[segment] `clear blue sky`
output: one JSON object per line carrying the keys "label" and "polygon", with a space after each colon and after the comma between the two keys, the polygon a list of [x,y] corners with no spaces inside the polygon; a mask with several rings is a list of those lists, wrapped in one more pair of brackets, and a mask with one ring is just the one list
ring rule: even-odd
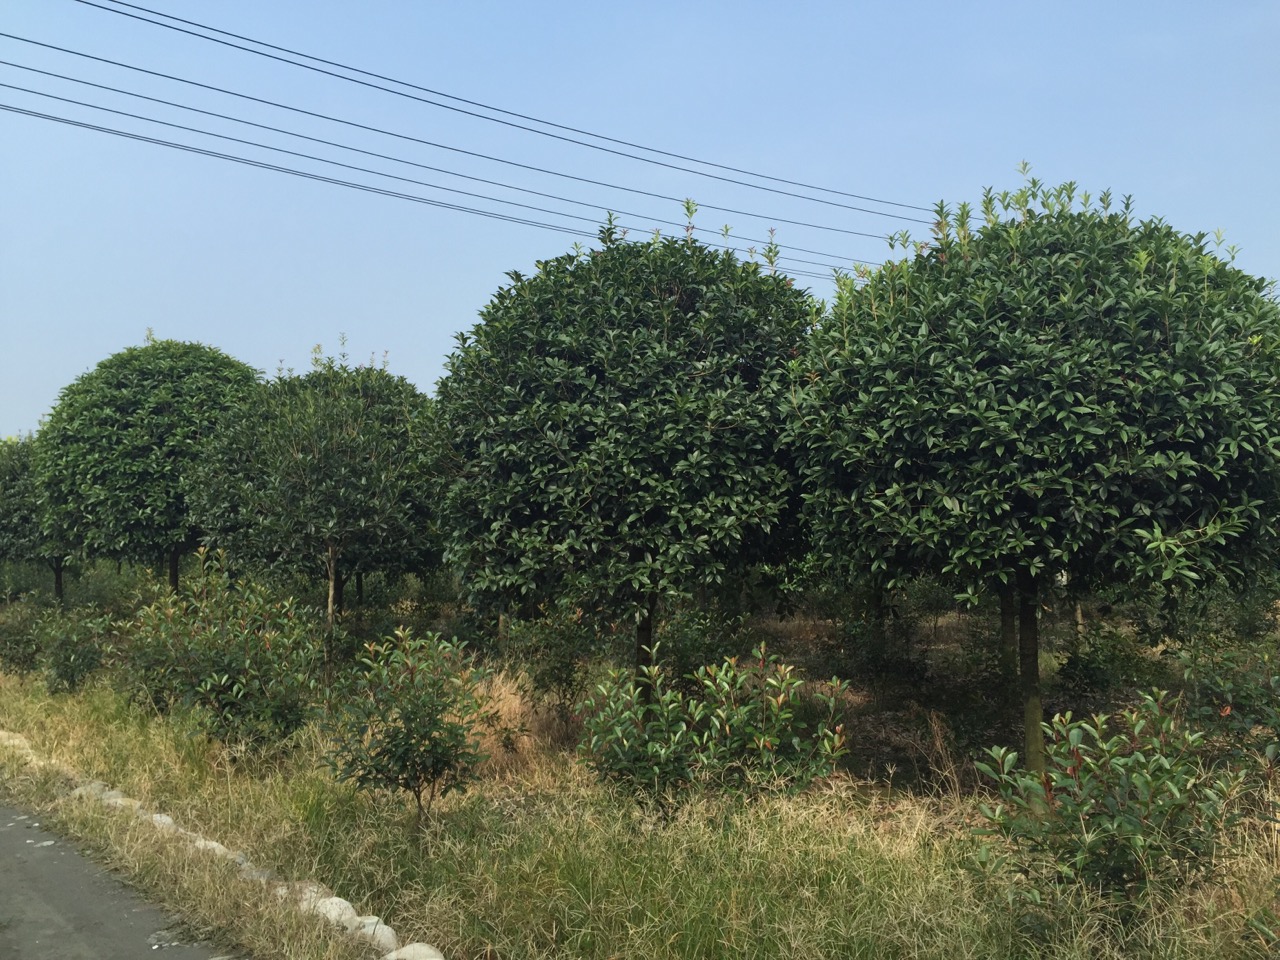
{"label": "clear blue sky", "polygon": [[[145,7],[519,113],[706,160],[899,203],[976,200],[984,186],[1017,187],[1019,161],[1029,160],[1040,179],[1133,195],[1137,209],[1190,232],[1224,230],[1245,270],[1268,277],[1280,275],[1280,179],[1274,174],[1280,147],[1280,5],[1270,0],[1217,3],[769,3],[755,2],[537,3],[289,0],[137,1]],[[34,430],[65,385],[117,350],[157,337],[205,341],[266,372],[306,365],[313,344],[335,353],[342,333],[353,360],[387,357],[389,368],[431,391],[458,332],[469,328],[507,273],[569,250],[575,237],[287,176],[7,112],[0,116],[0,436]],[[759,238],[776,224],[779,243],[835,256],[792,255],[829,263],[884,259],[884,241],[783,223],[784,219],[873,234],[922,225],[729,184],[554,140],[298,69],[67,0],[4,0],[0,31],[465,150],[704,204],[697,224]],[[2,65],[1,82],[600,220],[605,209],[630,211],[622,220],[651,230],[653,217],[682,220],[676,203],[528,171],[269,107],[0,37],[0,60],[138,92],[596,206],[574,206],[257,130]],[[584,230],[593,225],[347,171],[1,88],[0,103]],[[924,218],[924,212],[826,194],[841,203]],[[804,277],[799,281],[825,297],[830,280]]]}

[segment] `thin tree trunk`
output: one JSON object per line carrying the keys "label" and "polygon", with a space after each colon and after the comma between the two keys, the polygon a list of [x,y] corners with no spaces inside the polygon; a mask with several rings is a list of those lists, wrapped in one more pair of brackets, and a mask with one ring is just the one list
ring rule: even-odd
{"label": "thin tree trunk", "polygon": [[1030,771],[1043,774],[1045,768],[1045,747],[1042,727],[1043,715],[1040,684],[1039,661],[1038,586],[1035,578],[1029,571],[1019,570],[1017,575],[1020,683],[1023,703],[1025,748],[1024,765]]}
{"label": "thin tree trunk", "polygon": [[182,553],[182,546],[175,546],[169,551],[168,560],[168,574],[169,584],[173,592],[177,593],[179,586],[179,570]]}
{"label": "thin tree trunk", "polygon": [[327,605],[327,618],[330,631],[334,629],[338,599],[338,557],[336,545],[330,544],[327,549],[328,600]]}
{"label": "thin tree trunk", "polygon": [[365,598],[364,583],[364,574],[361,570],[355,574],[356,596],[356,606],[363,606]]}
{"label": "thin tree trunk", "polygon": [[1019,662],[1019,622],[1017,593],[1015,585],[1012,581],[999,584],[1000,618],[1000,642],[998,663],[1002,680],[1006,685],[1005,696],[1009,705],[1016,703],[1019,695],[1018,686]]}
{"label": "thin tree trunk", "polygon": [[64,582],[64,574],[65,562],[60,558],[51,563],[52,570],[54,577],[55,600],[61,605],[65,599]]}
{"label": "thin tree trunk", "polygon": [[887,628],[888,610],[886,602],[886,591],[878,582],[871,586],[869,601],[869,639],[871,662],[879,666],[883,665],[888,657],[888,633]]}

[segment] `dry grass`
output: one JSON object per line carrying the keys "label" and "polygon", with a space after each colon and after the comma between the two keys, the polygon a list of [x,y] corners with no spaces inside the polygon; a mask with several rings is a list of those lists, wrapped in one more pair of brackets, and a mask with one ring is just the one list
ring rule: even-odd
{"label": "dry grass", "polygon": [[[315,879],[367,911],[385,917],[405,939],[426,939],[456,958],[723,958],[797,956],[808,958],[1151,958],[1155,960],[1263,957],[1267,949],[1246,921],[1274,903],[1275,878],[1280,874],[1280,843],[1274,831],[1254,830],[1229,864],[1231,885],[1170,893],[1125,927],[1087,894],[1076,894],[1050,911],[1021,910],[1013,877],[985,878],[971,870],[973,806],[955,783],[930,799],[898,795],[840,778],[798,797],[768,797],[749,802],[694,798],[668,821],[604,790],[570,760],[554,716],[531,709],[510,677],[495,678],[488,691],[506,726],[523,730],[510,751],[494,733],[494,753],[476,790],[441,801],[425,834],[412,834],[410,805],[396,797],[362,795],[334,782],[320,761],[324,744],[311,733],[285,759],[237,763],[221,748],[177,723],[139,713],[102,687],[75,698],[50,698],[40,686],[0,676],[0,727],[24,733],[37,751],[91,778],[106,780],[191,829],[245,852],[286,879]],[[269,956],[344,958],[345,942],[331,941],[228,873],[226,864],[192,855],[129,819],[66,798],[55,773],[21,774],[9,763],[0,780],[19,800],[51,811],[64,828],[85,837],[194,921]],[[957,764],[943,728],[936,724],[922,748]]]}

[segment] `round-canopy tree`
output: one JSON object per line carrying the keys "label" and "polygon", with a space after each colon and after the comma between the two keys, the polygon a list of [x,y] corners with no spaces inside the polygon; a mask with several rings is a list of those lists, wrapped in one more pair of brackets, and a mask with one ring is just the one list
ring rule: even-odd
{"label": "round-canopy tree", "polygon": [[145,345],[116,353],[66,387],[36,439],[35,471],[43,508],[42,521],[50,538],[71,543],[87,555],[150,563],[161,557],[167,560],[171,585],[176,589],[180,556],[198,544],[200,532],[189,517],[181,480],[222,411],[239,403],[258,380],[255,370],[209,346],[169,340],[151,340]]}
{"label": "round-canopy tree", "polygon": [[53,574],[55,596],[60,602],[64,596],[63,576],[69,551],[61,544],[51,541],[44,532],[40,520],[40,505],[33,467],[34,439],[29,435],[24,437],[0,439],[0,560],[18,563],[39,563],[48,567]]}
{"label": "round-canopy tree", "polygon": [[313,371],[301,376],[284,376],[259,387],[254,399],[223,420],[189,479],[188,490],[194,516],[209,533],[209,542],[225,548],[237,560],[323,572],[328,584],[328,613],[331,624],[342,605],[342,587],[348,576],[371,570],[418,570],[431,559],[436,541],[431,511],[434,488],[425,466],[426,434],[431,402],[406,380],[377,367],[350,367],[333,359],[317,357]]}
{"label": "round-canopy tree", "polygon": [[688,596],[698,585],[719,582],[726,572],[762,553],[768,534],[786,520],[796,498],[794,479],[778,446],[788,363],[813,313],[813,302],[787,279],[682,238],[623,243],[606,226],[601,249],[541,262],[532,278],[516,274],[481,313],[482,322],[460,339],[437,391],[439,432],[446,449],[441,463],[449,481],[441,519],[447,558],[458,565],[473,596],[480,601],[518,603],[562,598],[637,624],[637,661],[651,645],[654,611],[662,598]]}
{"label": "round-canopy tree", "polygon": [[983,226],[971,233],[967,208],[950,217],[942,207],[934,242],[841,288],[831,314],[815,331],[798,372],[793,428],[816,548],[833,564],[894,575],[929,568],[959,577],[972,594],[988,586],[1010,598],[1005,611],[1016,614],[1028,766],[1042,765],[1036,600],[1042,584],[1056,575],[1162,578],[1171,581],[1245,574],[1274,556],[1280,495],[1280,312],[1266,285],[1207,251],[1204,236],[1185,236],[1158,220],[1134,223],[1128,204],[1114,212],[1105,193],[1096,207],[1070,185],[1049,190],[1032,181],[1016,194],[985,195]]}

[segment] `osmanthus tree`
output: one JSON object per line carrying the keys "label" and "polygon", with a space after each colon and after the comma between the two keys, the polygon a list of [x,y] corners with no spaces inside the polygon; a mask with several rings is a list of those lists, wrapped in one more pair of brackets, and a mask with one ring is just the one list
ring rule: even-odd
{"label": "osmanthus tree", "polygon": [[1128,203],[1114,211],[1105,193],[1096,206],[1070,184],[1050,190],[1032,179],[1019,192],[985,195],[981,227],[970,229],[969,209],[940,210],[935,237],[905,258],[842,284],[830,315],[814,330],[804,357],[797,363],[792,428],[816,548],[831,566],[870,571],[889,580],[917,570],[936,570],[957,578],[971,594],[990,588],[1005,596],[1006,621],[1015,618],[1028,767],[1043,769],[1037,602],[1044,585],[1060,575],[1180,582],[1243,575],[1274,562],[1280,502],[1280,311],[1268,285],[1209,252],[1203,235],[1187,236],[1159,220],[1135,222]]}
{"label": "osmanthus tree", "polygon": [[49,539],[42,529],[40,514],[41,509],[33,469],[34,439],[29,436],[0,439],[0,560],[18,563],[37,563],[48,567],[53,576],[55,598],[61,601],[64,595],[64,573],[70,551],[63,545]]}
{"label": "osmanthus tree", "polygon": [[430,401],[407,380],[374,366],[348,367],[344,361],[317,357],[312,371],[300,376],[285,375],[259,387],[250,400],[223,420],[190,478],[188,492],[195,517],[208,533],[207,542],[225,548],[236,562],[266,564],[322,573],[328,584],[328,615],[331,624],[342,607],[343,585],[350,576],[365,571],[419,570],[427,564],[437,549],[432,508],[436,490],[426,459]]}
{"label": "osmanthus tree", "polygon": [[788,364],[814,314],[814,303],[788,279],[682,237],[627,243],[606,226],[601,248],[540,262],[533,277],[516,273],[481,312],[481,323],[460,338],[437,390],[438,428],[444,450],[438,461],[448,481],[441,514],[447,560],[459,568],[473,599],[498,606],[565,600],[617,620],[635,619],[638,663],[646,662],[656,609],[663,599],[690,596],[700,585],[717,583],[736,567],[764,555],[770,536],[792,516],[798,501],[794,478],[779,444]]}
{"label": "osmanthus tree", "polygon": [[181,481],[221,413],[239,403],[258,381],[256,371],[216,349],[197,343],[149,339],[145,345],[115,353],[65,388],[36,438],[34,465],[45,535],[55,542],[65,542],[86,555],[147,563],[160,559],[167,564],[171,587],[177,588],[180,558],[199,543],[200,531],[189,516]]}

